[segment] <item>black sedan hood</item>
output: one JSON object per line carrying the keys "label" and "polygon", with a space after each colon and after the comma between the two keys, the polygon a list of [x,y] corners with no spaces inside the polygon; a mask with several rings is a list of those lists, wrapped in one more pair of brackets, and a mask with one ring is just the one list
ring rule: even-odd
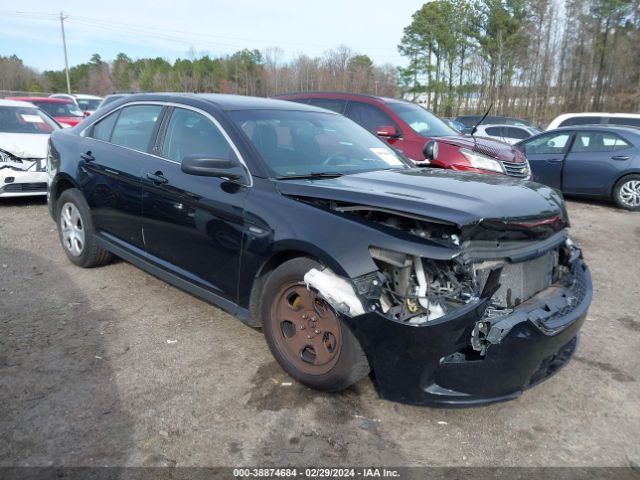
{"label": "black sedan hood", "polygon": [[513,180],[503,176],[483,175],[425,168],[417,169],[376,171],[346,175],[336,178],[308,180],[304,179],[280,180],[277,185],[280,192],[284,195],[301,198],[314,198],[367,206],[411,214],[426,218],[454,224],[460,227],[473,225],[488,220],[511,223],[517,221],[558,217],[566,222],[566,214],[562,198],[555,190],[537,183]]}

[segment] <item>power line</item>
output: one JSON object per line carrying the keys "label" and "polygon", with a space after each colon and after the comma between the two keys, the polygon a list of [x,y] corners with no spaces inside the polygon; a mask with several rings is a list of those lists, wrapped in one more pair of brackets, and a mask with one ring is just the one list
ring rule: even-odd
{"label": "power line", "polygon": [[[163,28],[163,32],[169,32],[174,34],[159,33],[156,28],[128,23],[112,21],[83,16],[67,15],[66,19],[72,23],[85,26],[99,27],[105,29],[133,35],[141,35],[171,41],[209,46],[238,48],[244,45],[234,43],[225,43],[213,41],[203,41],[202,38],[213,39],[219,39],[240,42],[252,42],[267,45],[280,44],[301,47],[326,48],[332,48],[336,45],[323,45],[319,44],[287,41],[216,35],[206,33],[167,28]],[[51,20],[56,19],[56,15],[42,12],[31,12],[4,10],[0,10],[0,15],[45,20]],[[364,50],[395,51],[395,47],[369,47],[355,46],[352,48]]]}

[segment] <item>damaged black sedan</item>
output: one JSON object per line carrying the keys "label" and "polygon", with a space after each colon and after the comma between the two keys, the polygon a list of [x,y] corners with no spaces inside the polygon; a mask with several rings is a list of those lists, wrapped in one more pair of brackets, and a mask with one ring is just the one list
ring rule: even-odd
{"label": "damaged black sedan", "polygon": [[249,326],[261,327],[275,359],[293,378],[311,387],[327,391],[343,390],[370,373],[382,398],[420,405],[476,405],[510,399],[559,370],[573,354],[592,297],[591,279],[581,253],[567,235],[568,219],[562,198],[555,190],[535,183],[481,175],[415,167],[378,138],[342,116],[313,107],[283,101],[221,95],[142,94],[129,96],[104,108],[74,128],[53,133],[48,154],[48,202],[66,255],[77,266],[90,267],[107,263],[113,254],[234,314]]}

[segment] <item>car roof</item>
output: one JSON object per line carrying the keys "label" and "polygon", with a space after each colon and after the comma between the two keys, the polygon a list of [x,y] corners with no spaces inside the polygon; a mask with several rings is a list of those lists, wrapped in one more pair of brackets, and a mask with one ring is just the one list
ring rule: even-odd
{"label": "car roof", "polygon": [[484,123],[483,123],[478,126],[478,128],[485,128],[483,129],[494,127],[500,127],[519,128],[530,129],[534,129],[538,130],[537,128],[527,125],[500,124]]}
{"label": "car roof", "polygon": [[611,125],[589,124],[587,125],[578,125],[558,127],[554,129],[546,131],[542,133],[548,133],[557,131],[576,130],[605,131],[622,131],[636,135],[640,135],[640,128],[631,126],[617,125]]}
{"label": "car roof", "polygon": [[640,118],[640,113],[620,113],[598,112],[583,112],[581,113],[567,113],[559,115],[556,119],[563,119],[575,117],[597,117],[606,116],[616,118],[621,117],[625,117]]}
{"label": "car roof", "polygon": [[307,92],[294,92],[276,95],[271,98],[275,99],[280,98],[288,99],[299,98],[328,98],[343,99],[347,100],[352,99],[367,99],[377,101],[384,103],[403,103],[415,105],[420,105],[403,99],[365,94],[334,91],[309,91]]}
{"label": "car roof", "polygon": [[187,99],[197,99],[213,105],[223,110],[229,111],[238,110],[275,109],[313,111],[327,113],[327,110],[303,104],[294,104],[285,100],[226,94],[176,93],[143,93],[127,95],[120,100],[127,99],[118,105],[122,105],[130,102],[143,101],[179,101]]}
{"label": "car roof", "polygon": [[24,101],[14,100],[4,99],[0,99],[0,106],[11,107],[25,107],[34,108],[33,104]]}
{"label": "car roof", "polygon": [[60,103],[73,103],[71,100],[67,99],[54,98],[44,97],[7,97],[7,99],[20,101],[33,103],[34,102]]}

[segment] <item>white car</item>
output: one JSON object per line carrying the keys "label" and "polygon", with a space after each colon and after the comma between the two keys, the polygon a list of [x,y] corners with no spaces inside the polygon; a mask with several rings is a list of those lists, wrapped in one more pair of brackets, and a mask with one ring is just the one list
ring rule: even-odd
{"label": "white car", "polygon": [[7,197],[46,195],[47,189],[46,157],[48,140],[51,132],[61,127],[50,117],[32,104],[26,102],[6,100],[0,100],[0,198]]}
{"label": "white car", "polygon": [[84,112],[86,116],[93,114],[97,110],[103,99],[103,97],[93,95],[85,94],[52,94],[49,98],[54,98],[67,99],[71,100]]}
{"label": "white car", "polygon": [[548,125],[547,130],[551,130],[557,128],[565,126],[588,125],[628,126],[636,127],[640,127],[640,114],[636,113],[611,113],[586,112],[582,113],[572,113],[562,114],[557,117]]}
{"label": "white car", "polygon": [[482,124],[477,127],[475,136],[496,139],[512,145],[520,141],[528,138],[541,132],[542,131],[534,127],[509,125],[504,124],[498,125]]}

